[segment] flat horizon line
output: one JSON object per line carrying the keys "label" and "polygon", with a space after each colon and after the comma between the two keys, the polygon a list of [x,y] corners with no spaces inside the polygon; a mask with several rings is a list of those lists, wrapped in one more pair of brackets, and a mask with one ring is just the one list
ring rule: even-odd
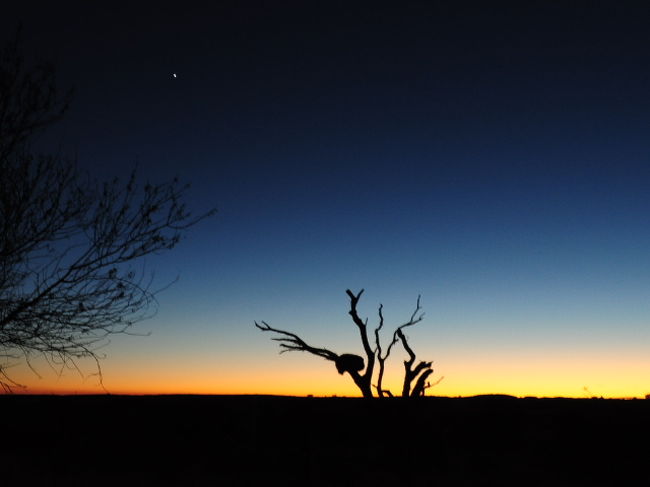
{"label": "flat horizon line", "polygon": [[[361,396],[327,395],[300,395],[278,394],[246,393],[229,394],[225,393],[218,394],[198,393],[133,393],[89,392],[79,393],[14,392],[0,394],[4,397],[59,397],[63,398],[78,397],[131,397],[135,398],[158,397],[181,397],[246,398],[275,398],[298,399],[351,399],[366,400]],[[623,397],[614,397],[592,396],[588,397],[570,396],[517,396],[499,393],[463,395],[452,396],[434,395],[408,399],[418,400],[437,399],[500,399],[504,400],[515,399],[525,400],[542,399],[593,400],[649,400],[650,397],[637,397],[633,396]],[[394,397],[374,398],[380,400],[401,400],[406,399],[399,396]]]}

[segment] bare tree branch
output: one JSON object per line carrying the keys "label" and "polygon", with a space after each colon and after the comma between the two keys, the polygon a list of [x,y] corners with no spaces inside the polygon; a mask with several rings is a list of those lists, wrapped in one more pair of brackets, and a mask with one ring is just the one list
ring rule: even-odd
{"label": "bare tree branch", "polygon": [[364,358],[351,354],[337,354],[328,349],[311,346],[294,333],[272,327],[262,320],[261,324],[255,321],[255,326],[263,332],[272,332],[280,336],[272,340],[280,342],[281,352],[292,351],[305,351],[334,362],[339,373],[348,372],[364,397],[372,398],[371,380],[374,368],[375,352],[370,346],[367,335],[367,326],[360,318],[357,311],[357,303],[364,290],[355,295],[352,291],[348,290],[346,292],[350,299],[350,309],[349,313],[359,330],[367,361],[364,365]]}
{"label": "bare tree branch", "polygon": [[398,342],[395,332],[390,343],[383,354],[381,345],[380,332],[384,325],[383,306],[381,303],[378,308],[379,324],[374,333],[375,334],[376,354],[378,366],[378,370],[377,383],[375,387],[379,397],[394,397],[390,390],[383,389],[383,380],[385,369],[385,363],[389,356],[394,345]]}
{"label": "bare tree branch", "polygon": [[[409,357],[404,363],[405,372],[402,393],[402,397],[416,397],[424,394],[425,386],[425,381],[433,371],[431,368],[432,362],[421,361],[413,368],[417,356],[409,345],[406,337],[403,332],[402,326],[395,331]],[[411,383],[417,379],[415,387],[411,391]]]}
{"label": "bare tree branch", "polygon": [[[153,288],[153,274],[133,265],[145,256],[169,251],[178,244],[185,230],[216,211],[193,216],[183,202],[188,185],[181,185],[177,179],[166,183],[137,185],[135,170],[124,184],[117,179],[100,184],[82,176],[73,163],[57,155],[34,154],[29,143],[36,130],[46,127],[61,117],[69,103],[69,95],[60,97],[55,86],[53,69],[44,67],[26,68],[18,52],[16,43],[10,43],[0,54],[0,213],[0,359],[0,384],[6,390],[16,385],[7,379],[6,369],[15,361],[22,359],[31,367],[30,356],[40,353],[54,367],[77,369],[77,359],[88,357],[97,361],[99,350],[113,333],[127,333],[133,324],[154,315],[157,309],[156,295],[162,290]],[[101,383],[101,367],[96,370]]]}
{"label": "bare tree branch", "polygon": [[261,324],[255,322],[255,326],[259,329],[265,332],[269,331],[283,336],[285,337],[272,338],[272,340],[280,342],[279,346],[281,347],[280,353],[295,351],[307,352],[321,357],[331,361],[336,361],[339,355],[325,348],[312,347],[295,334],[290,332],[274,328],[262,320]]}
{"label": "bare tree branch", "polygon": [[6,44],[0,51],[0,142],[0,160],[4,160],[37,132],[42,129],[61,119],[67,110],[72,98],[72,89],[60,96],[56,85],[53,65],[41,63],[29,69],[25,66],[25,62],[20,53],[21,28],[18,28],[13,39]]}
{"label": "bare tree branch", "polygon": [[350,308],[349,313],[359,330],[361,340],[367,359],[365,372],[357,379],[353,376],[357,385],[361,390],[364,397],[372,397],[372,391],[371,384],[375,361],[375,352],[370,345],[367,332],[367,324],[358,316],[357,305],[359,300],[364,291],[362,288],[356,296],[349,288],[345,291],[350,300]]}
{"label": "bare tree branch", "polygon": [[384,325],[383,306],[381,303],[378,308],[379,324],[374,330],[376,355],[378,364],[378,370],[377,383],[375,386],[379,397],[383,397],[386,395],[393,395],[390,392],[383,389],[383,379],[385,368],[385,361],[390,352],[390,345],[385,356],[382,353],[380,336],[380,332]]}
{"label": "bare tree branch", "polygon": [[[400,340],[409,355],[409,359],[405,364],[405,374],[402,395],[404,397],[410,397],[411,383],[418,375],[427,366],[427,362],[421,362],[413,371],[411,368],[415,360],[415,355],[413,351],[410,347],[403,332],[404,328],[415,325],[423,319],[425,313],[420,313],[421,308],[420,303],[421,296],[418,296],[415,309],[410,317],[408,321],[397,327],[394,332],[391,341],[383,355],[380,340],[380,331],[384,325],[383,310],[383,304],[379,308],[379,325],[375,330],[375,339],[377,354],[377,359],[379,366],[379,370],[376,388],[379,396],[382,398],[387,391],[383,391],[382,384],[386,360],[390,356],[393,346]],[[428,363],[429,368],[432,364]]]}
{"label": "bare tree branch", "polygon": [[358,315],[357,304],[364,291],[362,288],[356,296],[349,288],[346,292],[350,299],[350,309],[349,313],[360,332],[360,336],[364,350],[369,360],[369,367],[370,365],[370,360],[374,361],[374,351],[371,347],[368,339],[366,322],[362,321]]}

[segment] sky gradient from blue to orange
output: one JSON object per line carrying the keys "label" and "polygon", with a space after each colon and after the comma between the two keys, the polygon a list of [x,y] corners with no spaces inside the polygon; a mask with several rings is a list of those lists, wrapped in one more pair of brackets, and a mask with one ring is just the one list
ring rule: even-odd
{"label": "sky gradient from blue to orange", "polygon": [[[194,228],[172,253],[146,260],[162,285],[178,275],[181,279],[161,295],[158,315],[135,329],[148,337],[115,337],[102,362],[105,386],[112,393],[244,393],[357,395],[350,377],[337,375],[332,364],[307,354],[278,354],[277,345],[252,325],[255,319],[298,333],[310,343],[340,352],[362,353],[356,330],[349,318],[345,290],[366,288],[359,310],[374,325],[381,302],[389,325],[406,321],[421,293],[425,320],[408,332],[419,358],[434,361],[434,380],[445,377],[430,393],[455,396],[488,393],[546,396],[641,397],[650,392],[650,192],[650,97],[650,52],[647,13],[626,4],[584,8],[528,3],[520,7],[452,6],[361,9],[337,3],[276,6],[222,4],[208,8],[97,11],[90,6],[33,8],[27,2],[1,21],[3,27],[22,17],[26,51],[55,62],[62,87],[75,86],[75,100],[66,118],[38,142],[75,154],[81,167],[100,177],[125,176],[137,161],[141,179],[166,180],[176,175],[192,184],[188,204],[198,212],[216,205],[220,213]],[[60,377],[35,359],[40,378],[26,367],[14,367],[15,377],[35,392],[103,392],[95,379],[67,371]],[[395,355],[387,382],[394,392],[400,389],[401,355]]]}

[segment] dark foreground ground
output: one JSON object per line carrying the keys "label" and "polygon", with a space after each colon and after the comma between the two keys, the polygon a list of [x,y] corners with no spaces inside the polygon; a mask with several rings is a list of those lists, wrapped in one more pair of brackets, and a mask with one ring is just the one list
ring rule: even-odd
{"label": "dark foreground ground", "polygon": [[53,486],[210,485],[223,486],[264,485],[379,486],[385,485],[504,486],[650,485],[650,400],[517,399],[505,397],[453,398],[425,398],[417,401],[247,396],[66,396],[0,396],[0,486]]}

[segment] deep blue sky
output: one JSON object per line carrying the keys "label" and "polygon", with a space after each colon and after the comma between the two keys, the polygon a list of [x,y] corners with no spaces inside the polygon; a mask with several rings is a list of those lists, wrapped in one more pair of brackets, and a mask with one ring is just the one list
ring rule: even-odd
{"label": "deep blue sky", "polygon": [[[1,20],[3,33],[21,17],[26,53],[55,62],[62,87],[75,87],[75,100],[66,118],[40,141],[45,146],[59,145],[99,178],[127,174],[137,161],[142,179],[162,180],[177,176],[193,185],[187,201],[198,212],[216,205],[219,215],[197,226],[173,253],[151,262],[162,279],[180,274],[181,281],[161,296],[160,315],[142,327],[154,335],[114,345],[105,373],[119,388],[121,364],[139,364],[143,380],[156,383],[161,361],[196,365],[175,378],[180,391],[202,370],[214,391],[231,391],[227,377],[246,363],[252,369],[238,380],[259,393],[260,368],[279,366],[282,378],[318,359],[302,356],[277,358],[275,345],[251,326],[254,319],[301,332],[317,344],[355,351],[354,331],[346,316],[345,288],[367,288],[365,313],[373,318],[380,301],[397,322],[408,316],[419,292],[428,318],[418,329],[422,358],[434,358],[443,376],[440,393],[526,392],[527,377],[509,380],[504,372],[493,372],[493,385],[463,382],[462,367],[474,358],[486,372],[517,369],[532,356],[542,361],[557,358],[574,383],[557,386],[558,394],[579,395],[585,385],[603,394],[642,394],[642,380],[621,388],[616,378],[650,370],[650,265],[649,196],[650,60],[649,10],[632,3],[521,2],[515,7],[483,2],[361,7],[344,2],[216,2],[213,6],[129,7],[100,10],[88,4],[36,8],[27,1]],[[566,360],[587,364],[602,358],[610,371],[631,356],[635,364],[616,371],[609,382],[591,365],[570,374]],[[284,392],[288,388],[272,373],[263,392]]]}

